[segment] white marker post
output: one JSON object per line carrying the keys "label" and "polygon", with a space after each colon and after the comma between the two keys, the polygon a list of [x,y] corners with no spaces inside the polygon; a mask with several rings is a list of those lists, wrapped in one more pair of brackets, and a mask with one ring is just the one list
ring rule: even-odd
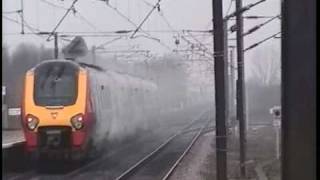
{"label": "white marker post", "polygon": [[281,107],[277,106],[276,106],[271,109],[270,113],[273,114],[273,127],[275,128],[276,134],[276,146],[275,144],[276,150],[276,158],[279,159],[280,159],[281,151],[281,141],[280,137],[281,139],[280,133],[281,133],[280,129],[281,125]]}
{"label": "white marker post", "polygon": [[8,128],[9,123],[8,122],[8,116],[6,100],[6,86],[2,86],[2,129],[4,129]]}

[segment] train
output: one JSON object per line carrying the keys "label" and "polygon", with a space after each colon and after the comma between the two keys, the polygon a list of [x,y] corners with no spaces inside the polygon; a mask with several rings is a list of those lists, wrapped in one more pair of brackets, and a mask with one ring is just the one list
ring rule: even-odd
{"label": "train", "polygon": [[38,159],[53,157],[60,157],[75,160],[83,159],[89,156],[91,150],[98,144],[107,138],[117,137],[121,135],[133,133],[135,125],[140,123],[144,119],[143,112],[152,112],[152,109],[157,109],[157,86],[154,82],[133,76],[128,74],[105,69],[98,66],[78,62],[67,59],[52,59],[43,61],[26,72],[24,79],[24,84],[21,111],[21,121],[24,134],[26,141],[25,146],[26,152]]}

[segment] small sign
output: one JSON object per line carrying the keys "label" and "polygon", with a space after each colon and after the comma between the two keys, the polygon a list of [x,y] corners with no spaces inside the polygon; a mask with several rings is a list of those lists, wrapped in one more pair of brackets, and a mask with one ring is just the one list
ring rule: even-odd
{"label": "small sign", "polygon": [[17,116],[21,114],[21,108],[9,108],[8,111],[8,115],[11,116]]}
{"label": "small sign", "polygon": [[281,107],[279,106],[275,106],[270,109],[269,110],[270,114],[272,114],[275,119],[281,119]]}
{"label": "small sign", "polygon": [[279,119],[274,119],[273,122],[273,126],[278,127],[282,126],[281,125],[281,120]]}

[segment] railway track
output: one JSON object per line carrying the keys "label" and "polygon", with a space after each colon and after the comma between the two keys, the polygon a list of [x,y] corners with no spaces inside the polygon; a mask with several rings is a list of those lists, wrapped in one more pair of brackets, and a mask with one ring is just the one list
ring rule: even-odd
{"label": "railway track", "polygon": [[[117,156],[117,154],[121,154],[124,151],[132,148],[138,144],[144,143],[145,139],[141,139],[133,143],[129,143],[122,146],[117,147],[113,148],[107,153],[101,157],[91,160],[73,165],[70,165],[74,167],[67,167],[71,164],[67,165],[62,164],[64,166],[60,167],[60,173],[55,166],[54,168],[55,165],[51,165],[52,167],[50,167],[42,168],[46,170],[44,171],[49,171],[47,170],[53,168],[59,173],[51,172],[53,170],[48,170],[50,171],[44,173],[38,170],[36,170],[36,164],[34,163],[29,165],[34,167],[29,169],[31,169],[19,174],[10,176],[10,177],[4,179],[11,180],[15,180],[36,179],[40,180],[43,179],[51,179],[58,180],[65,179],[67,180],[75,178],[75,179],[80,175],[88,171],[92,168],[98,167],[102,164],[106,162],[111,158],[109,157]],[[59,165],[61,166],[61,164],[58,164]]]}
{"label": "railway track", "polygon": [[[201,128],[189,129],[194,126],[196,120],[192,122],[180,131],[168,138],[165,142],[160,145],[153,151],[129,168],[119,176],[115,180],[134,179],[160,179],[165,180],[169,179],[172,174],[197,140],[206,129],[211,119],[210,117],[206,118],[200,117],[206,120],[205,122],[201,122]],[[164,167],[162,169],[158,169],[159,165]],[[179,152],[183,152],[180,155]],[[199,126],[199,122],[197,125]]]}

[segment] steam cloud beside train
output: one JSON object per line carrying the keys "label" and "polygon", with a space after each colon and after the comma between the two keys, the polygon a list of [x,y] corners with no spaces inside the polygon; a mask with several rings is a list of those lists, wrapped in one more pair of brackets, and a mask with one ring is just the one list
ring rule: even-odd
{"label": "steam cloud beside train", "polygon": [[[97,56],[96,63],[104,68],[116,71],[121,71],[126,73],[149,81],[157,85],[157,92],[152,105],[148,106],[144,111],[135,110],[134,108],[140,106],[140,102],[136,101],[133,106],[132,110],[124,109],[120,120],[114,119],[113,124],[109,124],[107,120],[98,120],[100,123],[96,133],[97,135],[97,140],[102,140],[108,138],[112,140],[120,140],[130,135],[139,133],[142,130],[147,130],[150,126],[155,125],[158,115],[171,111],[185,107],[194,103],[195,94],[190,95],[189,90],[191,86],[188,77],[187,69],[181,58],[170,55],[164,57],[151,59],[147,61],[140,59],[130,62],[125,61],[111,57],[101,57]],[[9,107],[19,107],[21,103],[21,96],[23,81],[23,74],[29,69],[38,63],[47,59],[53,59],[53,50],[44,47],[38,48],[30,44],[22,44],[9,53],[9,47],[3,46],[3,60],[4,70],[11,69],[10,72],[4,72],[3,82],[7,87],[7,93],[6,102]],[[90,55],[78,60],[87,63],[93,63]],[[106,132],[110,132],[108,135]]]}
{"label": "steam cloud beside train", "polygon": [[[132,104],[126,104],[124,109],[119,109],[112,113],[117,113],[117,114],[111,123],[107,119],[103,120],[98,120],[99,123],[96,132],[96,142],[105,142],[104,140],[113,141],[121,140],[129,136],[136,135],[145,130],[150,130],[153,125],[160,123],[157,118],[159,115],[168,113],[168,112],[180,109],[192,104],[188,95],[188,90],[190,87],[186,66],[180,63],[183,61],[177,57],[168,55],[159,59],[155,59],[147,61],[139,61],[132,63],[130,63],[112,58],[104,57],[97,57],[96,64],[112,71],[124,72],[130,76],[138,78],[156,85],[156,89],[152,93],[152,97],[145,96],[145,107],[141,107],[143,103],[139,102],[139,100],[135,100]],[[91,61],[88,57],[78,60],[85,62]],[[120,97],[124,101],[131,97],[124,95]],[[113,106],[120,106],[121,101],[119,102],[114,102]],[[136,92],[131,92],[128,94],[132,94]],[[112,87],[111,89],[111,95],[112,93]]]}

